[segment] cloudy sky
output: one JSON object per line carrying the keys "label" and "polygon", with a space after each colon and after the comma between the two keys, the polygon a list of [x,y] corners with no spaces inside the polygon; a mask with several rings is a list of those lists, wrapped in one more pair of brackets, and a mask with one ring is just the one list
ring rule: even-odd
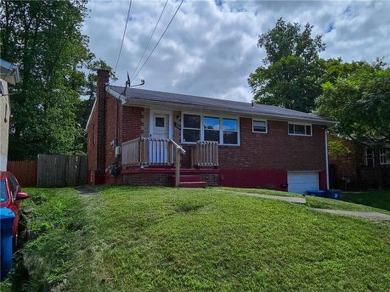
{"label": "cloudy sky", "polygon": [[[247,78],[261,63],[265,55],[264,50],[257,47],[258,36],[273,28],[278,18],[282,17],[286,22],[297,22],[303,26],[308,22],[314,26],[313,35],[321,34],[326,45],[326,50],[319,56],[323,58],[334,58],[341,57],[345,61],[359,60],[374,61],[376,57],[383,57],[390,64],[390,1],[243,1],[185,0],[173,20],[161,41],[143,68],[131,83],[136,85],[142,78],[147,82],[142,88],[147,89],[243,101],[250,101],[252,97],[251,89],[248,85]],[[114,85],[124,85],[127,70],[131,78],[135,76],[137,64],[141,67],[164,31],[182,0],[168,0],[157,29],[154,29],[167,0],[133,0],[121,55],[116,70],[117,80]],[[127,17],[130,0],[111,1],[91,0],[88,6],[90,12],[84,26],[84,33],[90,37],[90,48],[97,58],[101,58],[114,68],[118,58]]]}

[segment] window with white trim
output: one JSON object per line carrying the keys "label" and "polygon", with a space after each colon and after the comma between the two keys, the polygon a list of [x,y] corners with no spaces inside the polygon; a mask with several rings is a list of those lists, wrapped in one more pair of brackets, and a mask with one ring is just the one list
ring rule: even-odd
{"label": "window with white trim", "polygon": [[220,119],[217,117],[212,117],[204,116],[203,122],[204,126],[204,140],[207,141],[215,141],[220,142]]}
{"label": "window with white trim", "polygon": [[381,149],[380,150],[380,164],[385,165],[389,165],[390,163],[390,148],[383,148]]}
{"label": "window with white trim", "polygon": [[195,142],[201,139],[201,119],[200,115],[188,114],[184,114],[183,117],[183,142]]}
{"label": "window with white trim", "polygon": [[267,121],[265,120],[257,120],[253,119],[252,122],[252,132],[255,133],[267,133]]}
{"label": "window with white trim", "polygon": [[308,136],[312,136],[312,126],[309,124],[290,123],[288,125],[288,131],[289,135]]}
{"label": "window with white trim", "polygon": [[204,141],[215,141],[222,145],[239,145],[239,123],[237,118],[224,117],[212,116],[207,116],[192,114],[183,114],[182,129],[182,143],[194,143],[199,140]]}
{"label": "window with white trim", "polygon": [[238,143],[238,123],[237,119],[233,119],[225,118],[223,120],[223,144],[232,145],[237,145]]}
{"label": "window with white trim", "polygon": [[370,167],[374,167],[375,166],[374,163],[374,150],[372,148],[366,147],[365,152],[365,165]]}

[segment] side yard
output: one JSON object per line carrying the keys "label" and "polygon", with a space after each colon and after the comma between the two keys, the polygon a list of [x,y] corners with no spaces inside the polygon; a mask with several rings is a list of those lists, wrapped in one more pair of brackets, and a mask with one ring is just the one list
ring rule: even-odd
{"label": "side yard", "polygon": [[351,202],[364,205],[382,209],[386,210],[390,212],[390,190],[386,190],[388,191],[374,191],[362,193],[347,193],[343,194],[342,199],[344,201]]}
{"label": "side yard", "polygon": [[[141,187],[102,187],[99,194],[79,195],[74,189],[30,189],[31,198],[29,203],[35,208],[28,219],[31,240],[19,252],[29,273],[29,278],[21,274],[21,264],[6,283],[2,283],[1,289],[18,289],[26,291],[40,291],[44,288],[54,288],[58,291],[172,291],[195,290],[236,291],[264,290],[273,291],[295,290],[318,291],[350,290],[359,291],[388,291],[390,287],[390,223],[318,213],[309,207],[370,211],[381,210],[345,202],[309,197],[307,206],[233,194],[227,189],[218,188],[204,189],[184,189]],[[16,287],[21,275],[25,282]]]}

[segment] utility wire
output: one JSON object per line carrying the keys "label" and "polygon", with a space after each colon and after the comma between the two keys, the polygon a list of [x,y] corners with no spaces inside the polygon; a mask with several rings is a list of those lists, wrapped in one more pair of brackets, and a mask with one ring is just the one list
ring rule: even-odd
{"label": "utility wire", "polygon": [[128,11],[127,13],[127,17],[123,34],[121,42],[121,44],[117,60],[115,66],[114,72],[116,73],[118,63],[119,63],[120,58],[122,51],[124,40],[126,34],[128,21],[129,21],[130,13],[132,4],[132,0],[130,0],[129,5]]}
{"label": "utility wire", "polygon": [[151,35],[146,46],[140,59],[139,60],[137,65],[134,71],[132,76],[132,80],[133,80],[135,76],[134,76],[137,71],[142,60],[144,56],[147,49],[148,48],[153,36],[160,21],[164,11],[168,2],[168,0],[166,0],[165,4],[162,10],[157,22]]}
{"label": "utility wire", "polygon": [[175,12],[168,24],[164,31],[160,37],[158,41],[154,47],[145,61],[134,77],[135,78],[136,78],[143,68],[153,53],[163,37],[176,15],[184,1],[185,0],[182,0]]}

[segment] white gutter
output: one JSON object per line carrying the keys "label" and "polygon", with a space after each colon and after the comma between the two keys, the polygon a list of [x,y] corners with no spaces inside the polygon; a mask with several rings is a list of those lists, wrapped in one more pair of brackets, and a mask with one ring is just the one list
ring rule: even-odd
{"label": "white gutter", "polygon": [[328,132],[325,128],[325,150],[326,166],[326,185],[328,191],[329,189],[329,166],[328,149]]}

